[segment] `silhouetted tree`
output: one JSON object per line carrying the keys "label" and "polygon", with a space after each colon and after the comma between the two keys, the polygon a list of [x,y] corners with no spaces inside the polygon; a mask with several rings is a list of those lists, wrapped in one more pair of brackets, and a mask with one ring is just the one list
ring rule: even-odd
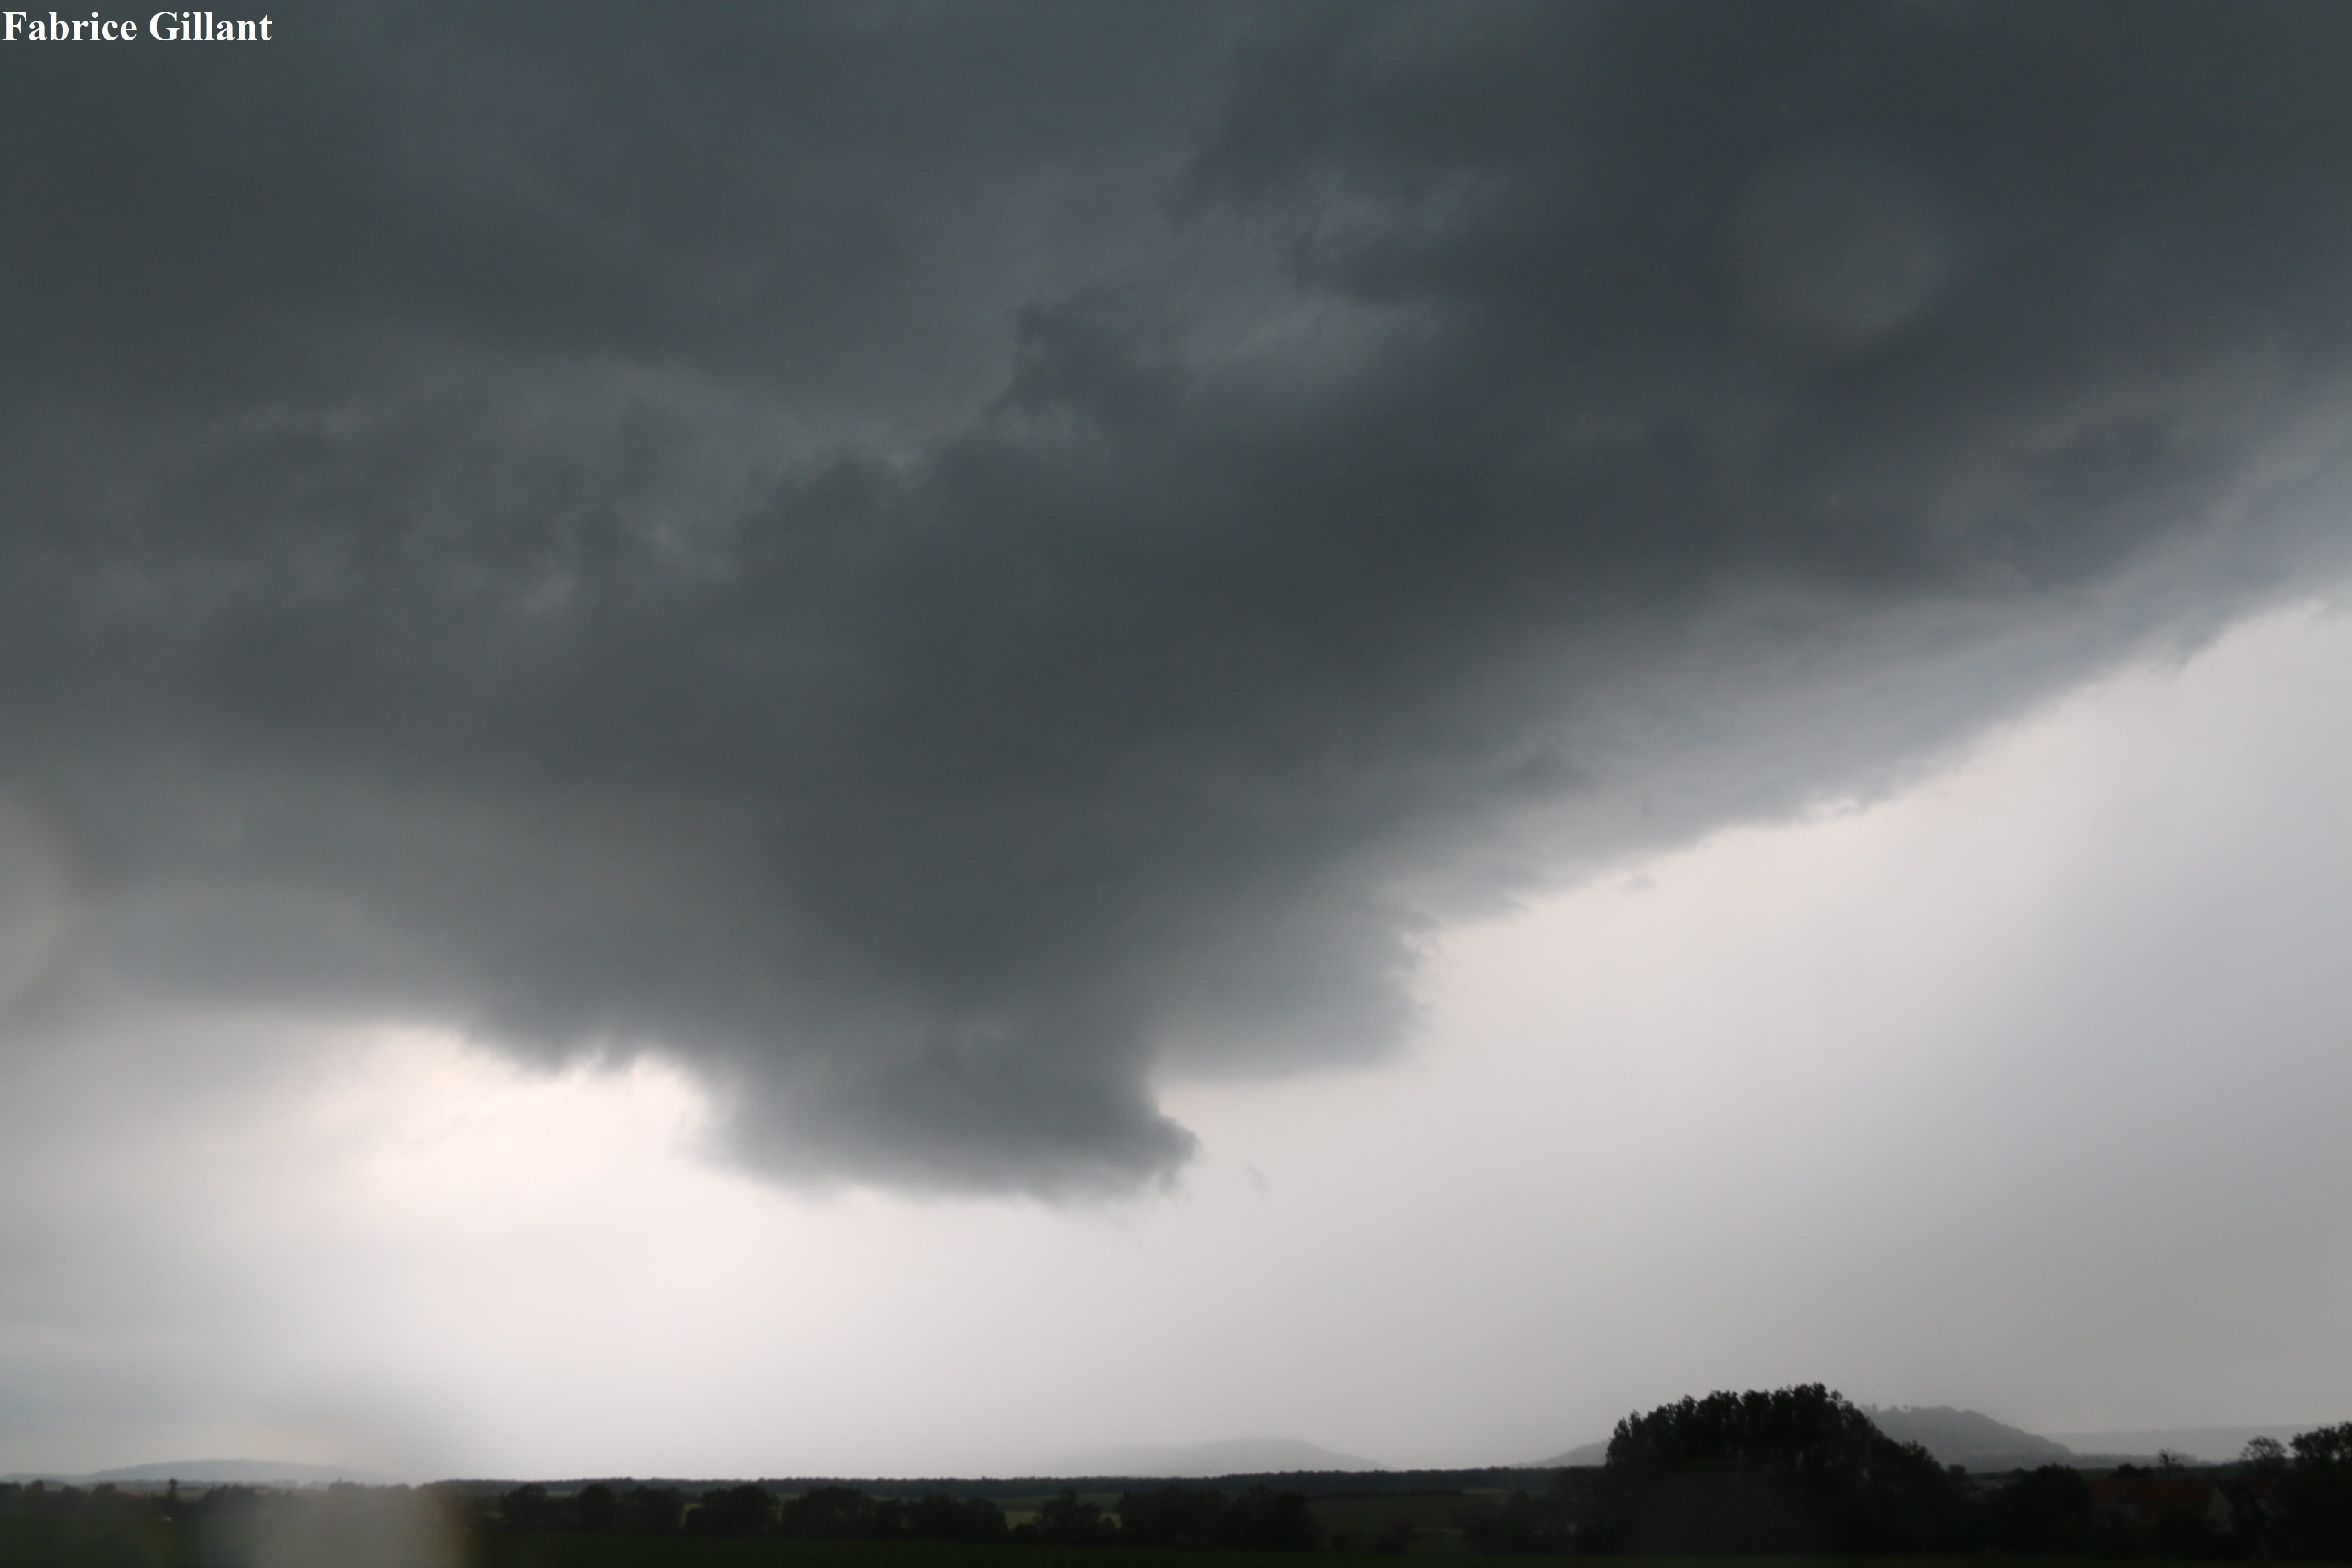
{"label": "silhouetted tree", "polygon": [[682,1491],[674,1488],[656,1488],[641,1485],[633,1489],[623,1500],[621,1529],[635,1533],[669,1533],[677,1530],[685,1510],[686,1499]]}
{"label": "silhouetted tree", "polygon": [[1296,1491],[1275,1491],[1262,1484],[1254,1487],[1225,1507],[1213,1528],[1218,1545],[1235,1550],[1313,1552],[1318,1543],[1319,1531],[1307,1497]]}
{"label": "silhouetted tree", "polygon": [[2171,1561],[2187,1561],[2231,1555],[2231,1542],[2216,1529],[2206,1503],[2181,1502],[2166,1509],[2155,1521],[2154,1535],[2159,1556]]}
{"label": "silhouetted tree", "polygon": [[781,1521],[782,1532],[796,1538],[814,1540],[865,1540],[876,1534],[877,1507],[874,1500],[856,1489],[835,1485],[816,1488],[791,1500],[783,1507]]}
{"label": "silhouetted tree", "polygon": [[87,1490],[69,1486],[52,1487],[41,1480],[29,1483],[0,1483],[0,1517],[89,1520],[169,1517],[164,1499],[125,1492],[110,1483],[100,1483]]}
{"label": "silhouetted tree", "polygon": [[690,1534],[738,1537],[768,1534],[773,1530],[776,1519],[773,1498],[763,1488],[749,1483],[703,1493],[686,1521]]}
{"label": "silhouetted tree", "polygon": [[608,1484],[593,1483],[581,1490],[573,1500],[573,1511],[579,1526],[583,1530],[595,1532],[610,1532],[623,1528],[624,1507],[621,1500]]}
{"label": "silhouetted tree", "polygon": [[1121,1539],[1129,1544],[1145,1547],[1205,1548],[1215,1543],[1217,1523],[1228,1505],[1226,1496],[1215,1489],[1166,1486],[1153,1490],[1123,1494],[1118,1506]]}
{"label": "silhouetted tree", "polygon": [[268,1499],[257,1489],[243,1486],[225,1485],[210,1488],[194,1503],[184,1510],[186,1516],[193,1520],[210,1522],[230,1518],[247,1517],[258,1512],[266,1506]]}
{"label": "silhouetted tree", "polygon": [[2283,1525],[2294,1547],[2302,1552],[2337,1560],[2352,1560],[2352,1422],[2298,1434],[2292,1442],[2292,1458],[2277,1483]]}
{"label": "silhouetted tree", "polygon": [[2276,1513],[2274,1484],[2263,1478],[2242,1477],[2222,1484],[2231,1514],[2231,1543],[2238,1556],[2270,1558],[2281,1555],[2286,1538]]}
{"label": "silhouetted tree", "polygon": [[[527,1483],[501,1494],[499,1500],[499,1518],[508,1528],[519,1530],[540,1530],[558,1528],[563,1523],[565,1511],[541,1483]],[[215,1489],[215,1492],[206,1494],[205,1501],[209,1502],[214,1495],[224,1489]]]}
{"label": "silhouetted tree", "polygon": [[1006,1535],[1006,1521],[999,1505],[982,1497],[959,1500],[945,1494],[929,1494],[904,1507],[904,1537],[913,1541],[939,1543],[974,1543],[1002,1541]]}
{"label": "silhouetted tree", "polygon": [[1066,1489],[1041,1507],[1035,1521],[1034,1539],[1044,1545],[1098,1545],[1114,1539],[1117,1528],[1098,1505],[1080,1499],[1073,1489]]}
{"label": "silhouetted tree", "polygon": [[2020,1557],[2060,1557],[2080,1555],[2092,1550],[2096,1521],[2095,1505],[2087,1481],[2073,1468],[2053,1463],[2018,1475],[1993,1493],[1986,1504],[1991,1542],[2000,1550]]}
{"label": "silhouetted tree", "polygon": [[1890,1440],[1842,1395],[1815,1384],[1772,1392],[1722,1393],[1684,1400],[1618,1423],[1601,1477],[1601,1518],[1592,1533],[1594,1546],[1606,1550],[1678,1554],[1928,1554],[1966,1549],[1970,1518],[1964,1482],[1948,1473],[1922,1447]]}

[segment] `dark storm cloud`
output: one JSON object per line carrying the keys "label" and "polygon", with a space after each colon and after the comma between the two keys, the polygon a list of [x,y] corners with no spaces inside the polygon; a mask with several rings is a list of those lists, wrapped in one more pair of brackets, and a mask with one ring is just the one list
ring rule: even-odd
{"label": "dark storm cloud", "polygon": [[1297,8],[669,7],[304,12],[267,51],[8,54],[1,652],[17,970],[69,881],[79,920],[15,998],[26,1038],[85,1007],[236,1006],[446,1020],[520,1052],[665,1049],[729,1092],[739,1151],[780,1173],[1052,1192],[1120,1188],[1170,1171],[1191,1147],[1150,1098],[1155,1067],[1276,1070],[1379,1057],[1405,1036],[1416,946],[1438,922],[1638,849],[1898,778],[2062,681],[2338,570],[2352,254],[2352,18],[2336,7],[1537,6]]}

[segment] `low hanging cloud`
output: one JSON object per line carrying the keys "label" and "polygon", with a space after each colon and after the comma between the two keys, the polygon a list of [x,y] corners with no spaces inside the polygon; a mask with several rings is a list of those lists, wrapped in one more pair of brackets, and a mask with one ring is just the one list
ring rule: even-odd
{"label": "low hanging cloud", "polygon": [[661,1051],[722,1093],[734,1152],[780,1177],[1063,1194],[1134,1189],[1181,1168],[1193,1142],[1153,1103],[1155,1073],[1298,1071],[1381,1059],[1411,1037],[1414,960],[1433,930],[1634,853],[1903,780],[2068,682],[2338,577],[2352,394],[2352,108],[2338,79],[2352,14],[2324,6],[1541,5],[1215,8],[363,7],[289,19],[267,48],[11,51],[0,125],[15,158],[0,316],[0,1004],[10,1049],[52,1049],[94,1018],[203,1010],[443,1022],[527,1057]]}

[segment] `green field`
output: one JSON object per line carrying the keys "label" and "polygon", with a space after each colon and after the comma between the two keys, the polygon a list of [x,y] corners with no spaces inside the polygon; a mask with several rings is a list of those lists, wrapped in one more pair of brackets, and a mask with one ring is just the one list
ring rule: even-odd
{"label": "green field", "polygon": [[[464,1568],[1301,1568],[1297,1554],[1068,1548],[771,1541],[700,1541],[688,1538],[643,1538],[520,1534],[477,1537]],[[1314,1560],[1332,1564],[1391,1563],[1394,1559],[1324,1553]]]}
{"label": "green field", "polygon": [[[0,1520],[0,1568],[1301,1568],[1297,1554],[807,1542],[591,1535],[557,1532],[467,1534],[453,1537],[444,1550],[385,1552],[378,1543],[281,1541],[239,1551],[182,1537],[173,1526],[157,1522]],[[1850,1559],[1741,1559],[1739,1568],[1851,1568]],[[1312,1559],[1331,1568],[1374,1568],[1395,1561],[1391,1555],[1325,1552]],[[1642,1568],[1722,1568],[1722,1560],[1639,1558]],[[1490,1558],[1496,1568],[1560,1568],[1559,1558]],[[1980,1560],[1918,1560],[1920,1568],[1985,1568]],[[2084,1568],[2076,1560],[2064,1564],[2013,1563],[2004,1568]],[[2136,1568],[2166,1568],[2159,1563],[2137,1559]],[[1414,1500],[1378,1500],[1383,1506]]]}

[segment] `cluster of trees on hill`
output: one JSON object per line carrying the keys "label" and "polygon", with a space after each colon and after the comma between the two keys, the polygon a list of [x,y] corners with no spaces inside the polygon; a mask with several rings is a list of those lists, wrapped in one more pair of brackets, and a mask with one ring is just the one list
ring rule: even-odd
{"label": "cluster of trees on hill", "polygon": [[1235,1497],[1212,1489],[1171,1487],[1122,1495],[1112,1511],[1067,1489],[1045,1502],[1033,1520],[1011,1526],[998,1503],[981,1497],[960,1499],[942,1493],[914,1499],[875,1498],[849,1486],[823,1486],[786,1499],[756,1483],[710,1489],[691,1498],[678,1489],[639,1486],[625,1491],[600,1483],[562,1497],[535,1484],[516,1488],[499,1497],[497,1521],[502,1528],[842,1541],[890,1541],[945,1543],[1006,1542],[1047,1545],[1177,1546],[1264,1551],[1312,1551],[1320,1542],[1309,1500],[1301,1493],[1255,1487]]}
{"label": "cluster of trees on hill", "polygon": [[[1940,1465],[1921,1447],[1892,1441],[1840,1395],[1817,1384],[1770,1392],[1723,1393],[1683,1400],[1619,1423],[1601,1468],[1563,1471],[1547,1494],[1516,1494],[1501,1510],[1470,1525],[1468,1543],[1488,1552],[1655,1555],[1974,1556],[2218,1559],[2292,1555],[2352,1560],[2352,1424],[2305,1433],[2288,1447],[2258,1441],[2242,1463],[2178,1489],[2183,1500],[2168,1509],[2103,1507],[2093,1482],[2071,1467],[2053,1464],[1988,1484]],[[2218,1488],[2228,1521],[2217,1521],[2211,1501]],[[2123,1466],[2117,1479],[2151,1476]],[[2160,1485],[2139,1495],[2165,1499]]]}
{"label": "cluster of trees on hill", "polygon": [[1964,1485],[1919,1446],[1891,1440],[1843,1397],[1814,1384],[1770,1393],[1714,1394],[1627,1418],[1616,1427],[1601,1473],[1590,1546],[1645,1553],[1710,1555],[1734,1552],[1787,1555],[1942,1555],[1963,1545],[1969,1511]]}
{"label": "cluster of trees on hill", "polygon": [[1546,1495],[1515,1494],[1499,1512],[1469,1526],[1467,1543],[1490,1552],[1692,1555],[1942,1555],[1966,1552],[1972,1544],[1972,1488],[1917,1446],[1890,1440],[1842,1396],[1816,1384],[1772,1392],[1721,1393],[1684,1400],[1619,1422],[1600,1469],[1565,1469]]}

